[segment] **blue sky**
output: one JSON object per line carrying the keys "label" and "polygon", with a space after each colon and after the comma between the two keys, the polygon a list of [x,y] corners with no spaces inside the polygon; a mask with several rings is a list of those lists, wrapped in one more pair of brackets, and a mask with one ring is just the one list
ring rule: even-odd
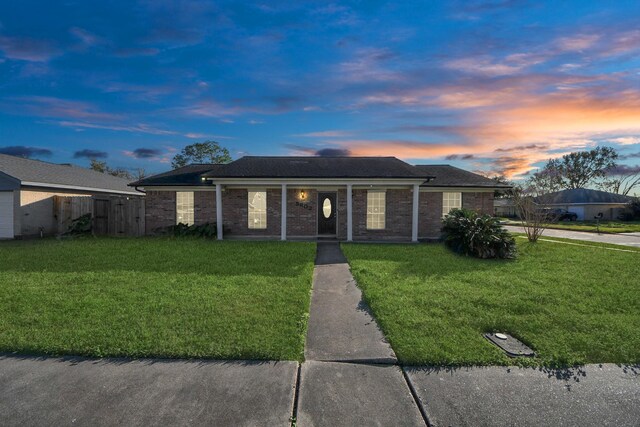
{"label": "blue sky", "polygon": [[27,153],[44,160],[87,165],[90,156],[106,160],[112,167],[143,168],[150,172],[166,171],[175,152],[193,141],[215,140],[230,149],[234,157],[245,155],[311,155],[330,152],[357,155],[393,155],[413,163],[449,163],[472,170],[522,177],[551,157],[599,145],[615,146],[629,167],[640,165],[640,1],[527,1],[521,0],[386,2],[373,0],[329,3],[310,1],[234,2],[158,1],[72,2],[1,2],[0,7],[0,149]]}

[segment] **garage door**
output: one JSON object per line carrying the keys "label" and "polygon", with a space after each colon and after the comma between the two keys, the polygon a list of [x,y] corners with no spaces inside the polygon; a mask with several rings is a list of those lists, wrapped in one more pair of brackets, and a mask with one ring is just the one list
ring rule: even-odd
{"label": "garage door", "polygon": [[570,212],[576,213],[578,221],[579,220],[584,220],[584,207],[577,207],[573,206],[575,207],[569,207],[567,210]]}
{"label": "garage door", "polygon": [[13,212],[14,213],[13,207],[14,197],[13,192],[8,192],[0,192],[0,239],[7,238],[11,239],[15,236],[13,233],[14,229]]}

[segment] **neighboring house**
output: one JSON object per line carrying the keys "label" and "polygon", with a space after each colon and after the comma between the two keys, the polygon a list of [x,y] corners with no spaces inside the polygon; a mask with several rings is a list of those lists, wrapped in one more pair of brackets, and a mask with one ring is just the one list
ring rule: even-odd
{"label": "neighboring house", "polygon": [[133,196],[141,196],[141,193],[127,186],[128,180],[76,166],[56,164],[0,154],[0,238],[10,238],[35,235],[50,235],[57,232],[57,221],[54,210],[54,196],[108,196],[112,195]]}
{"label": "neighboring house", "polygon": [[502,217],[513,218],[517,216],[515,204],[512,198],[504,198],[500,199],[494,199],[494,215],[498,217]]}
{"label": "neighboring house", "polygon": [[216,223],[219,239],[227,235],[257,238],[302,239],[326,237],[342,240],[388,240],[409,241],[440,238],[441,218],[451,209],[463,207],[492,215],[494,190],[508,188],[488,178],[446,165],[427,165],[413,166],[393,157],[252,157],[248,156],[224,165],[191,165],[140,180],[129,185],[146,190],[146,229],[147,235],[177,223],[197,224]]}
{"label": "neighboring house", "polygon": [[581,188],[583,189],[572,189],[564,190],[548,194],[544,198],[544,205],[553,208],[567,209],[567,211],[576,213],[578,220],[592,220],[601,213],[603,219],[613,220],[617,218],[628,203],[633,200],[633,197],[595,190]]}

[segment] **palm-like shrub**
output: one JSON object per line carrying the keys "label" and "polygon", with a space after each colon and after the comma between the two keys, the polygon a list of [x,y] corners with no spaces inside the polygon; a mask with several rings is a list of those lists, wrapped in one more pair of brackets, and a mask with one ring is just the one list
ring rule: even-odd
{"label": "palm-like shrub", "polygon": [[451,211],[443,220],[444,243],[455,252],[480,258],[515,258],[516,252],[516,246],[514,238],[500,224],[498,219],[487,215],[478,215],[476,212],[464,209],[457,209]]}

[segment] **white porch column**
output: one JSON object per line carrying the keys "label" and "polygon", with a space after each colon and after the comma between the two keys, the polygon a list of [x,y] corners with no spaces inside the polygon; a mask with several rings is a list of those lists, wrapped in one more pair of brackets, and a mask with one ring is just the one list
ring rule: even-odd
{"label": "white porch column", "polygon": [[221,184],[216,184],[216,212],[217,234],[217,240],[223,240],[223,224],[222,205],[222,201]]}
{"label": "white porch column", "polygon": [[353,239],[352,206],[352,184],[347,184],[347,241],[352,241]]}
{"label": "white porch column", "polygon": [[281,190],[281,240],[284,241],[286,240],[287,230],[287,185],[282,183]]}
{"label": "white porch column", "polygon": [[418,242],[418,225],[419,203],[419,185],[413,185],[413,202],[412,209],[413,207],[412,216],[412,242]]}

